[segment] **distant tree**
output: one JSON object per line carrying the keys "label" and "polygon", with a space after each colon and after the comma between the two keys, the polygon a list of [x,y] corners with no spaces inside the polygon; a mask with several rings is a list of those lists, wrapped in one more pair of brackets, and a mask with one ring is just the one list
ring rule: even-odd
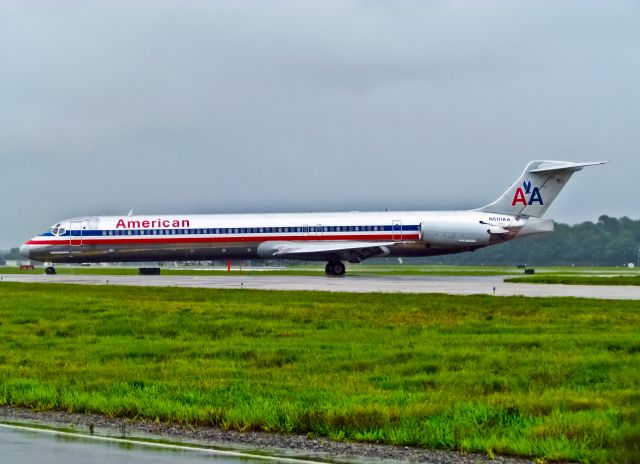
{"label": "distant tree", "polygon": [[19,248],[15,247],[17,248],[11,248],[9,252],[4,252],[4,254],[0,254],[0,255],[3,259],[14,260],[20,259],[22,257],[19,252]]}
{"label": "distant tree", "polygon": [[618,266],[637,261],[638,251],[640,247],[640,220],[633,220],[627,217],[617,219],[602,214],[596,223],[586,222],[571,226],[566,224],[555,223],[555,232],[511,241],[469,253],[448,256],[429,258],[428,262],[439,262],[451,264],[479,264],[516,265],[525,264],[533,266],[537,265]]}

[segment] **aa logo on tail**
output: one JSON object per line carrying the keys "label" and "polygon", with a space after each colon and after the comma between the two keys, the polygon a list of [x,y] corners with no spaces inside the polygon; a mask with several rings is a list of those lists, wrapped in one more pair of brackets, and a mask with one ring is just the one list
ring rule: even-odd
{"label": "aa logo on tail", "polygon": [[522,204],[524,206],[529,206],[536,202],[540,204],[540,205],[544,205],[540,192],[538,187],[533,187],[529,178],[528,180],[524,181],[522,187],[518,187],[515,192],[512,202],[512,207],[518,204]]}

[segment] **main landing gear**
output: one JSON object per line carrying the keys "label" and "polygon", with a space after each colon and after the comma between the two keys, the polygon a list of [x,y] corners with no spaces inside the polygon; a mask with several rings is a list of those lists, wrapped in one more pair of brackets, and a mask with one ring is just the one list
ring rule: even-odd
{"label": "main landing gear", "polygon": [[341,276],[345,274],[345,269],[346,271],[345,265],[341,262],[340,261],[332,262],[331,261],[326,264],[325,271],[325,273],[330,276]]}
{"label": "main landing gear", "polygon": [[55,267],[51,266],[47,266],[45,269],[45,274],[52,275],[56,274],[56,270]]}

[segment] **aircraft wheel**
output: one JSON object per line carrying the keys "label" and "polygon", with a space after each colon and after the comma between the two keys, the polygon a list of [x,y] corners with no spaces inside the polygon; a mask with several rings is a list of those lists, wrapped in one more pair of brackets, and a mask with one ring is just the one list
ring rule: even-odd
{"label": "aircraft wheel", "polygon": [[49,266],[45,268],[45,273],[49,275],[53,275],[56,274],[56,271],[54,267],[53,266]]}
{"label": "aircraft wheel", "polygon": [[333,263],[330,263],[332,270],[332,275],[339,276],[340,276],[344,275],[346,270],[345,265],[341,262],[337,262]]}

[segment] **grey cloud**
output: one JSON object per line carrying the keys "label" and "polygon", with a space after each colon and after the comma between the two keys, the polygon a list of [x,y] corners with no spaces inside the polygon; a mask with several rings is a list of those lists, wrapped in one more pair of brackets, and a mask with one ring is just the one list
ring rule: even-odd
{"label": "grey cloud", "polygon": [[549,216],[565,223],[596,219],[599,214],[638,216],[634,192],[638,167],[640,54],[640,10],[636,2],[322,2],[161,2],[5,2],[0,5],[0,192],[4,201],[0,221],[0,248],[13,246],[59,219],[76,215],[136,212],[197,212],[472,208],[492,201],[520,172],[529,159],[612,160],[610,165],[581,172],[549,211]]}

